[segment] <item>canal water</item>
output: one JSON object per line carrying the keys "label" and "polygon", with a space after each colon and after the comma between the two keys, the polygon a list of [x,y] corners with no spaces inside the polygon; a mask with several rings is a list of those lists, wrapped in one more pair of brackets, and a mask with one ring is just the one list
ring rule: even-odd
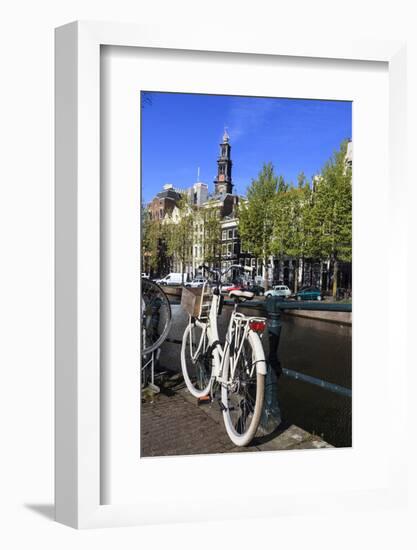
{"label": "canal water", "polygon": [[[352,385],[352,369],[351,326],[304,318],[286,314],[281,314],[282,328],[278,354],[282,367],[318,378],[351,389]],[[298,426],[321,437],[335,447],[350,447],[352,440],[352,412],[351,399],[299,380],[294,380],[283,375],[278,382],[278,395],[282,417],[284,421]],[[160,361],[161,366],[171,370],[180,371],[180,345],[165,342],[162,347]],[[178,303],[171,303],[173,320],[169,338],[181,340],[188,318]],[[220,341],[226,331],[232,308],[225,306],[219,321],[219,329]],[[242,308],[238,309],[248,315],[266,315],[263,310],[248,309]],[[263,336],[265,353],[268,354],[268,334],[266,330]]]}

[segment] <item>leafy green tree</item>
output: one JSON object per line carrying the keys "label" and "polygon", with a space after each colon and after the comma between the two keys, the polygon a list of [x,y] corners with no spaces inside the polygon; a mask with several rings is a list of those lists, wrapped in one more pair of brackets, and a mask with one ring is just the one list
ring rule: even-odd
{"label": "leafy green tree", "polygon": [[221,235],[221,225],[218,207],[210,207],[203,209],[202,215],[203,221],[203,251],[204,263],[216,267],[220,260],[219,259],[221,255],[221,243],[220,239]]}
{"label": "leafy green tree", "polygon": [[242,201],[239,206],[239,232],[243,248],[262,260],[263,278],[263,283],[266,289],[268,286],[267,267],[268,259],[277,248],[273,242],[275,207],[276,195],[279,193],[284,193],[287,187],[282,177],[278,177],[275,173],[272,163],[264,164],[257,178],[253,180],[247,191],[247,201]]}
{"label": "leafy green tree", "polygon": [[304,258],[307,252],[308,216],[310,188],[308,183],[305,178],[304,174],[300,174],[298,181],[298,187],[286,187],[285,191],[277,194],[275,199],[274,218],[274,222],[272,244],[274,254],[281,258],[285,255],[294,259],[295,264],[294,291],[298,291],[298,284],[300,264],[300,260]]}
{"label": "leafy green tree", "polygon": [[345,164],[347,142],[343,142],[341,147],[325,165],[318,180],[314,195],[311,216],[311,233],[310,240],[314,242],[310,246],[317,256],[323,259],[329,259],[333,268],[333,282],[332,295],[336,296],[339,266],[339,262],[352,262],[352,199],[351,168]]}
{"label": "leafy green tree", "polygon": [[150,214],[146,209],[142,208],[142,233],[141,237],[142,265],[142,270],[152,272],[158,271],[160,254],[160,249],[162,233],[160,220],[152,220]]}
{"label": "leafy green tree", "polygon": [[184,284],[184,273],[187,265],[192,262],[193,255],[194,227],[195,214],[193,209],[188,202],[187,197],[183,197],[179,202],[177,206],[177,217],[171,216],[171,218],[164,223],[164,237],[166,244],[167,254],[177,259],[180,263],[182,276],[182,284]]}
{"label": "leafy green tree", "polygon": [[325,165],[320,175],[313,179],[311,187],[302,171],[298,177],[296,186],[289,186],[281,176],[276,176],[271,163],[264,165],[256,180],[252,181],[247,193],[247,201],[242,201],[239,210],[239,229],[243,247],[248,250],[263,261],[263,278],[267,287],[266,267],[268,259],[272,254],[282,260],[284,256],[293,258],[295,265],[294,290],[297,291],[301,259],[304,265],[306,260],[323,262],[329,260],[333,271],[333,294],[336,294],[339,266],[339,262],[352,262],[352,203],[351,168],[345,163],[347,142],[343,142],[340,148]]}

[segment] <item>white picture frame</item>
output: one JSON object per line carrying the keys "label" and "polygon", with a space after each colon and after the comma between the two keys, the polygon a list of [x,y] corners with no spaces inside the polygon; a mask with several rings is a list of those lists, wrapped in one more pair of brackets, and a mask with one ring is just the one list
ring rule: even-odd
{"label": "white picture frame", "polygon": [[[100,50],[102,45],[280,56],[341,60],[380,61],[388,64],[389,78],[389,123],[390,185],[405,190],[405,80],[406,76],[405,43],[377,39],[360,42],[305,40],[263,36],[257,33],[250,35],[236,29],[214,39],[210,29],[199,28],[195,34],[180,35],[172,28],[160,28],[108,23],[75,22],[56,29],[56,358],[56,520],[76,528],[128,525],[161,521],[160,508],[163,503],[165,521],[185,520],[184,509],[173,499],[151,498],[147,509],[130,504],[101,504],[101,493],[100,350]],[[403,435],[399,429],[396,451],[390,456],[390,474],[384,489],[363,491],[354,495],[341,492],[337,495],[288,494],[284,502],[269,503],[267,508],[259,510],[255,515],[269,515],[307,510],[313,505],[317,509],[339,506],[343,508],[402,502],[405,497],[406,478],[401,466],[403,460]],[[395,404],[405,387],[406,375],[405,356],[400,354],[397,370]],[[401,207],[395,204],[392,221],[392,246],[405,230],[398,221],[401,217]],[[214,519],[225,517],[214,501],[207,504],[204,517]],[[398,408],[396,419],[405,417],[405,409]],[[401,337],[401,325],[390,338]]]}

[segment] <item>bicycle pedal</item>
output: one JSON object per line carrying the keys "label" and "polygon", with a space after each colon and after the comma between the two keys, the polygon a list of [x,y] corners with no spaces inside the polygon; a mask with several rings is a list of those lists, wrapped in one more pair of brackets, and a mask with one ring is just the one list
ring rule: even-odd
{"label": "bicycle pedal", "polygon": [[211,404],[211,400],[212,401],[210,396],[206,396],[198,398],[197,399],[197,404],[200,405]]}

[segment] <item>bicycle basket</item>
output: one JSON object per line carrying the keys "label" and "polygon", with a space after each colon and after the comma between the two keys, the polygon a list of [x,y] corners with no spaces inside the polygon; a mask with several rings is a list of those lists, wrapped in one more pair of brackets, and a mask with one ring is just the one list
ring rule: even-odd
{"label": "bicycle basket", "polygon": [[211,288],[206,283],[200,288],[188,288],[184,287],[182,291],[181,302],[181,306],[190,316],[202,319],[204,319],[208,317],[210,309],[212,295]]}

